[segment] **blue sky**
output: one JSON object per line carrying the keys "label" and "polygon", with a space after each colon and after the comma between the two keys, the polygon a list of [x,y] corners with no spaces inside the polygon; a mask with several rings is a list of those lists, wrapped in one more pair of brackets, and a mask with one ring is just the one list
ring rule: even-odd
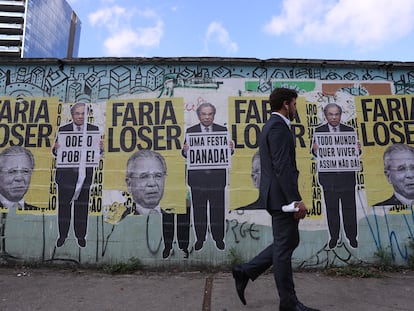
{"label": "blue sky", "polygon": [[265,59],[279,58],[358,60],[401,61],[414,61],[414,0],[408,0],[234,0],[212,0],[208,1],[188,0],[67,0],[82,21],[82,28],[79,53],[79,57],[242,57]]}

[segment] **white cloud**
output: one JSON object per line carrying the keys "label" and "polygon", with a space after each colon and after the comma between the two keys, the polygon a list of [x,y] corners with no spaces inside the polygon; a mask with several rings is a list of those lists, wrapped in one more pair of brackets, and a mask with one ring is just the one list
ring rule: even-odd
{"label": "white cloud", "polygon": [[158,21],[155,27],[140,28],[136,30],[127,29],[123,29],[107,38],[104,42],[104,46],[106,50],[107,55],[119,57],[126,56],[137,56],[135,50],[141,48],[148,48],[155,47],[159,45],[162,34],[162,30],[163,26],[161,21]]}
{"label": "white cloud", "polygon": [[234,53],[238,51],[238,45],[236,42],[232,41],[227,30],[220,23],[216,22],[210,23],[206,32],[204,41],[205,43],[205,49],[204,53],[208,54],[209,46],[212,43],[217,44],[221,47],[225,49],[227,53]]}
{"label": "white cloud", "polygon": [[115,7],[110,7],[98,10],[98,11],[91,13],[88,17],[89,21],[92,26],[102,26],[113,27],[110,25],[117,24],[118,24],[119,20],[125,18],[127,14],[125,8],[124,8],[117,6],[113,6]]}
{"label": "white cloud", "polygon": [[106,56],[124,57],[125,56],[138,56],[137,50],[144,48],[150,48],[159,46],[162,37],[164,32],[164,24],[161,18],[152,10],[146,10],[128,9],[115,5],[116,6],[101,9],[89,15],[89,21],[91,25],[102,29],[107,33],[106,38],[103,42]]}
{"label": "white cloud", "polygon": [[331,43],[354,46],[363,50],[373,49],[391,41],[402,38],[412,32],[414,27],[412,21],[414,17],[414,1],[410,0],[317,0],[310,1],[306,0],[284,0],[281,14],[273,17],[263,28],[266,33],[277,36],[282,35],[293,36],[298,43]]}

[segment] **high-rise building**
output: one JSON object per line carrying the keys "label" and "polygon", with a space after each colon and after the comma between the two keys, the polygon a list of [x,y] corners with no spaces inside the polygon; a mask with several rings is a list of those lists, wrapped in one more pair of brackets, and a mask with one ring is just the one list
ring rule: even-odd
{"label": "high-rise building", "polygon": [[78,56],[79,45],[81,26],[81,22],[68,3],[64,0],[55,0],[51,1],[47,0],[0,0],[0,57],[41,58],[70,58]]}

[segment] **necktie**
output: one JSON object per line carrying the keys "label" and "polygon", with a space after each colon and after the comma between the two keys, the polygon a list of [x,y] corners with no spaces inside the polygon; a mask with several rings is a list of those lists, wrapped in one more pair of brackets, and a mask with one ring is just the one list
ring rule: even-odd
{"label": "necktie", "polygon": [[209,132],[209,127],[205,127],[205,131],[208,132]]}
{"label": "necktie", "polygon": [[335,127],[333,127],[333,132],[337,132],[337,128]]}
{"label": "necktie", "polygon": [[81,127],[79,126],[77,126],[77,131],[81,131]]}

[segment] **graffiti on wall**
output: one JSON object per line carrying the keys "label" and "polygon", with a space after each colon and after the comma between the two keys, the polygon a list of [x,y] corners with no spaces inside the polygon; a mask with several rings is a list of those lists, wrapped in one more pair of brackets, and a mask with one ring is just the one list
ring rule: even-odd
{"label": "graffiti on wall", "polygon": [[234,249],[245,250],[252,245],[264,247],[269,235],[270,219],[259,199],[260,167],[258,143],[262,126],[271,115],[267,97],[275,87],[289,87],[299,91],[298,113],[291,125],[297,149],[301,193],[310,212],[299,228],[314,237],[313,241],[298,251],[300,264],[304,266],[357,261],[381,249],[389,248],[395,260],[401,262],[408,258],[408,244],[414,233],[413,199],[414,159],[413,117],[412,72],[401,72],[397,81],[389,71],[250,67],[178,65],[62,66],[0,66],[0,172],[1,252],[3,260],[70,260],[84,262],[122,261],[136,256],[150,263],[163,259],[209,260],[207,254],[219,254]]}

